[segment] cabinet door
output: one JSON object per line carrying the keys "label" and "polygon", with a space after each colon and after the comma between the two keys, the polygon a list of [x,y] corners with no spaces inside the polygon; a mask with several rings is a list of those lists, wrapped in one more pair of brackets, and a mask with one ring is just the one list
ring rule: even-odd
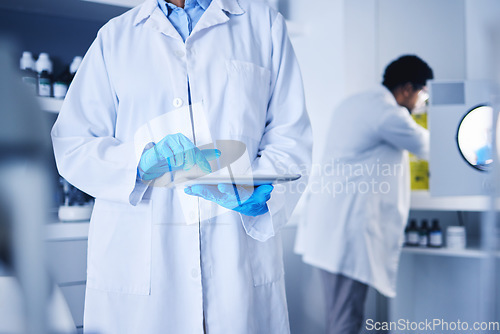
{"label": "cabinet door", "polygon": [[57,284],[78,283],[84,283],[86,280],[86,266],[87,244],[87,240],[77,240],[73,241],[61,241],[47,242],[47,254],[50,273]]}
{"label": "cabinet door", "polygon": [[84,311],[85,289],[85,285],[75,285],[73,286],[64,286],[60,287],[61,290],[65,298],[72,316],[75,324],[77,328],[83,328],[83,315]]}

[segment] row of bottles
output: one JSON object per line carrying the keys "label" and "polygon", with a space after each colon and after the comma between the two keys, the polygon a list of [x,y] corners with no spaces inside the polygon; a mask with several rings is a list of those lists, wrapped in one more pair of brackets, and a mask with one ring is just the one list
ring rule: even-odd
{"label": "row of bottles", "polygon": [[419,227],[417,223],[416,219],[411,219],[405,230],[405,246],[433,247],[438,248],[443,246],[443,235],[442,230],[437,219],[432,220],[432,225],[430,228],[426,219],[423,219]]}
{"label": "row of bottles", "polygon": [[64,99],[68,88],[83,58],[79,56],[74,57],[72,63],[66,67],[64,71],[54,78],[53,75],[53,65],[48,54],[46,53],[41,53],[36,61],[30,51],[24,51],[20,60],[20,67],[22,74],[22,79],[28,86],[32,92],[36,95],[47,97],[53,97],[61,99]]}

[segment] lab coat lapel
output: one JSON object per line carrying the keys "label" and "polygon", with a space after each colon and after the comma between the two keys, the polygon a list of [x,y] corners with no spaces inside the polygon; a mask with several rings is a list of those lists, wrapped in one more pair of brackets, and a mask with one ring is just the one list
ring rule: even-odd
{"label": "lab coat lapel", "polygon": [[158,6],[156,0],[146,0],[143,4],[139,13],[134,23],[137,25],[145,19],[144,26],[155,30],[165,35],[181,41],[182,43],[183,39],[178,32],[161,10]]}
{"label": "lab coat lapel", "polygon": [[203,30],[229,21],[230,17],[229,14],[240,15],[244,13],[244,10],[240,6],[237,0],[213,0],[191,33],[190,37]]}

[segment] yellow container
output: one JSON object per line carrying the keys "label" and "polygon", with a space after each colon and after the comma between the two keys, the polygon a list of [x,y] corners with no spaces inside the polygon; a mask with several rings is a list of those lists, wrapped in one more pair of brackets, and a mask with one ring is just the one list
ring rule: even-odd
{"label": "yellow container", "polygon": [[[410,162],[411,184],[411,190],[429,190],[429,166],[428,161],[421,159],[414,155],[410,153]],[[416,122],[416,123],[425,128],[427,128],[427,114],[426,112],[417,114],[411,115]]]}

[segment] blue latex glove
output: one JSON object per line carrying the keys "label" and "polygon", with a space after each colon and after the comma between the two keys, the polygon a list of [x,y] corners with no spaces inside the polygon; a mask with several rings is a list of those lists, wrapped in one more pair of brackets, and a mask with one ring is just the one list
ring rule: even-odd
{"label": "blue latex glove", "polygon": [[218,184],[217,186],[213,185],[194,185],[186,187],[184,191],[186,194],[191,195],[198,196],[222,206],[248,216],[258,216],[268,212],[268,208],[266,202],[270,199],[271,195],[270,195],[274,187],[271,185],[261,185],[256,187],[250,186],[248,187],[238,186],[231,184]]}
{"label": "blue latex glove", "polygon": [[198,165],[203,172],[208,173],[212,172],[208,161],[213,160],[219,157],[221,153],[219,150],[213,149],[200,150],[186,137],[180,133],[168,135],[154,146],[143,153],[139,162],[138,173],[141,179],[146,180],[151,180],[161,176],[167,172],[183,169],[190,170],[194,165]]}

